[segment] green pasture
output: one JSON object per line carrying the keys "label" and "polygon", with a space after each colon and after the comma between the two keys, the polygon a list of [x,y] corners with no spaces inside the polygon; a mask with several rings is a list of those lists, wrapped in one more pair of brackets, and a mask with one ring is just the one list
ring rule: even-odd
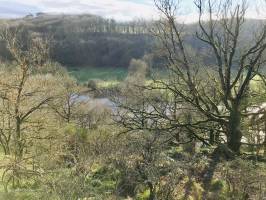
{"label": "green pasture", "polygon": [[95,79],[99,79],[105,81],[122,81],[127,75],[127,69],[125,68],[120,68],[100,67],[98,68],[94,67],[86,67],[82,68],[69,68],[68,70],[70,74],[71,75],[75,77],[80,83],[83,83],[89,80]]}

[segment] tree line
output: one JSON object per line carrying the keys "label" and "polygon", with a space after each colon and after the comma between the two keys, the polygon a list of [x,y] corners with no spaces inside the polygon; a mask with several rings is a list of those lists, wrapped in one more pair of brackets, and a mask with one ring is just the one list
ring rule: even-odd
{"label": "tree line", "polygon": [[[50,43],[51,55],[51,59],[64,65],[71,67],[127,67],[132,58],[142,58],[146,53],[150,53],[153,45],[153,37],[148,32],[147,21],[137,20],[129,22],[118,22],[112,19],[106,19],[98,16],[88,15],[73,16],[69,15],[49,15],[43,14],[35,17],[31,16],[16,20],[9,20],[6,22],[15,26],[22,26],[29,32],[33,32],[43,37],[48,37],[52,38]],[[11,56],[3,44],[0,47],[2,60],[10,60]]]}

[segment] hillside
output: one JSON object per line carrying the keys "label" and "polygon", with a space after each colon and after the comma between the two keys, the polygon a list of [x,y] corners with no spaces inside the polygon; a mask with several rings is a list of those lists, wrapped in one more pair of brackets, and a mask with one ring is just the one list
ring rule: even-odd
{"label": "hillside", "polygon": [[[141,21],[135,21],[124,23],[109,19],[105,19],[101,17],[92,15],[49,15],[41,13],[35,16],[27,16],[21,19],[3,20],[1,24],[8,24],[24,26],[28,31],[35,32],[43,36],[52,38],[51,51],[51,55],[52,59],[64,65],[71,67],[82,66],[105,67],[127,67],[131,58],[141,58],[146,52],[150,52],[153,41],[152,37],[147,34],[147,30],[145,28],[145,22]],[[2,43],[0,50],[1,59],[8,59],[10,58],[4,49]]]}
{"label": "hillside", "polygon": [[[0,23],[2,26],[7,24],[15,26],[24,26],[27,31],[34,32],[43,37],[52,38],[50,46],[51,52],[51,58],[55,61],[72,68],[89,67],[118,67],[127,68],[132,58],[142,58],[145,54],[152,53],[154,48],[155,38],[149,33],[153,23],[148,21],[138,20],[127,22],[118,22],[112,19],[106,19],[99,16],[91,15],[55,15],[39,13],[35,16],[31,15],[18,19],[2,20]],[[208,62],[212,61],[212,55],[207,53],[209,50],[205,45],[194,36],[198,28],[196,24],[184,24],[183,29],[186,36],[186,41],[196,52],[206,52],[206,56],[203,62]],[[247,20],[241,33],[243,46],[250,36],[250,31],[260,29],[261,20]],[[2,42],[0,44],[0,60],[7,60],[11,59]]]}

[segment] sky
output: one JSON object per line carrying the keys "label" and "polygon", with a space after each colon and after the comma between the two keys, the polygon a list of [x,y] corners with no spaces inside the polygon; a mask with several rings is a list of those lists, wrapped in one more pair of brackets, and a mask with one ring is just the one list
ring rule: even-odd
{"label": "sky", "polygon": [[[34,14],[38,12],[52,13],[65,14],[82,14],[86,13],[99,15],[104,17],[111,18],[121,21],[122,20],[124,21],[139,18],[150,19],[154,19],[158,18],[158,12],[154,6],[153,0],[0,0],[0,18],[13,18],[22,17],[30,13]],[[197,19],[197,15],[196,11],[194,7],[194,0],[180,0],[181,2],[180,9],[178,15],[179,19],[184,22],[192,22]],[[247,17],[252,18],[266,18],[266,13],[262,11],[265,9],[266,3],[261,0],[247,0],[250,6],[250,8],[247,14]],[[255,6],[255,2],[260,6]],[[232,0],[236,2],[240,0]],[[262,5],[265,7],[262,9]],[[262,10],[260,12],[257,10]]]}

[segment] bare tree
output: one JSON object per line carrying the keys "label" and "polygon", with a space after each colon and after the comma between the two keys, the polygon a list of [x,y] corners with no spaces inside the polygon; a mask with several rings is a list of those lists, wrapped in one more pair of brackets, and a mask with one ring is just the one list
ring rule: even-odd
{"label": "bare tree", "polygon": [[[128,120],[128,126],[134,122],[138,123],[138,119],[133,117],[138,113],[155,123],[148,123],[154,127],[148,127],[154,130],[158,129],[170,132],[185,132],[188,138],[199,140],[205,144],[224,141],[232,152],[240,153],[241,142],[245,129],[243,126],[244,120],[251,114],[246,107],[250,106],[247,100],[251,92],[253,96],[262,95],[253,91],[250,87],[251,83],[260,72],[263,67],[264,61],[264,55],[266,47],[266,28],[264,24],[258,30],[256,34],[250,33],[251,37],[246,38],[242,33],[245,26],[245,16],[247,8],[246,1],[238,2],[234,2],[230,0],[221,0],[217,1],[207,0],[196,0],[195,4],[199,14],[198,23],[198,29],[193,36],[186,34],[184,26],[177,21],[178,5],[175,0],[155,0],[155,4],[162,15],[162,19],[156,23],[156,27],[153,32],[160,42],[162,49],[162,54],[167,61],[166,66],[168,73],[167,78],[161,79],[154,79],[153,83],[148,86],[142,88],[143,91],[160,91],[161,98],[147,98],[146,102],[150,108],[145,110],[130,106],[121,106],[125,109],[130,112],[125,118],[134,118],[134,120]],[[212,62],[202,62],[202,58],[207,57],[201,52],[194,52],[186,41],[191,37],[203,43],[209,52]],[[134,125],[129,129],[134,129],[141,126]]]}
{"label": "bare tree", "polygon": [[[215,63],[211,66],[213,70],[211,74],[207,71],[202,75],[202,65],[198,65],[188,52],[188,48],[184,40],[183,33],[175,19],[176,6],[172,0],[163,0],[161,1],[155,1],[157,8],[162,12],[165,17],[162,27],[164,32],[160,38],[167,52],[167,57],[169,62],[168,66],[173,73],[177,80],[177,84],[183,85],[185,88],[179,87],[172,83],[160,82],[164,87],[169,89],[196,110],[203,117],[202,121],[197,120],[197,123],[203,123],[212,122],[218,125],[226,135],[228,147],[234,152],[239,153],[243,134],[243,130],[241,124],[246,111],[244,103],[249,91],[250,84],[261,68],[265,61],[263,56],[266,46],[266,28],[263,24],[261,31],[245,46],[240,43],[243,42],[241,33],[245,20],[247,5],[245,1],[238,3],[229,0],[216,2],[211,0],[205,1],[199,0],[194,2],[198,9],[199,15],[198,23],[199,29],[196,33],[196,37],[207,45],[210,49],[215,59]],[[207,16],[207,21],[203,21],[203,16]],[[187,125],[191,128],[191,123]]]}
{"label": "bare tree", "polygon": [[[9,72],[11,76],[7,79],[3,77],[0,82],[1,90],[4,91],[4,95],[5,96],[1,95],[3,101],[5,101],[9,107],[8,111],[14,120],[14,135],[12,130],[8,130],[12,132],[12,137],[14,138],[15,150],[14,154],[16,159],[20,160],[23,156],[23,153],[25,145],[25,139],[23,134],[24,130],[23,125],[29,118],[32,114],[43,107],[46,103],[52,99],[52,97],[48,95],[40,98],[34,98],[43,92],[44,92],[42,86],[33,88],[29,87],[31,81],[33,81],[30,76],[35,71],[40,68],[44,65],[48,58],[49,50],[47,43],[43,41],[38,37],[32,38],[29,36],[25,38],[22,38],[23,34],[23,29],[17,28],[5,28],[1,33],[1,38],[5,43],[13,58],[13,63],[14,67]],[[32,103],[32,105],[27,104],[25,107],[25,102]],[[7,137],[11,137],[10,135]]]}

